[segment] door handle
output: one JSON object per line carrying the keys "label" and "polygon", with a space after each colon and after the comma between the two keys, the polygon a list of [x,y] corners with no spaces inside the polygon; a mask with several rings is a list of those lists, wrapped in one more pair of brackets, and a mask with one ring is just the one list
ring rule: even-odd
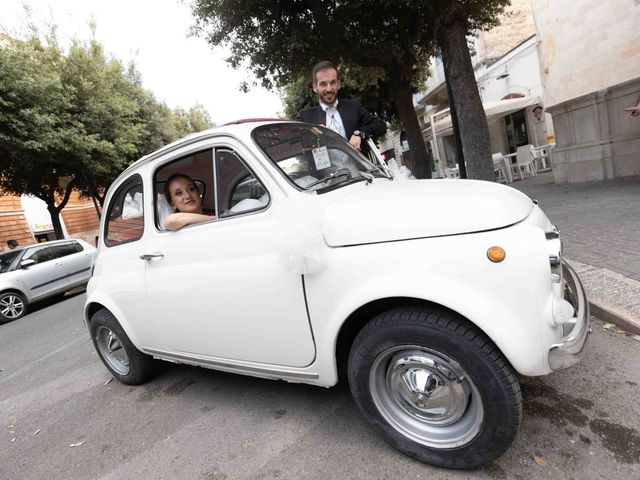
{"label": "door handle", "polygon": [[164,258],[164,254],[159,252],[154,252],[156,253],[148,254],[144,254],[140,255],[140,259],[148,261],[154,258]]}

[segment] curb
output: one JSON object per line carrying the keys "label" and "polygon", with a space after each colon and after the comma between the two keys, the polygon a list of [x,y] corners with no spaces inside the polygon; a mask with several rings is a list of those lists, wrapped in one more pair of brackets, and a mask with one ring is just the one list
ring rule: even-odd
{"label": "curb", "polygon": [[608,323],[612,323],[629,332],[636,335],[640,335],[640,322],[626,313],[614,307],[608,306],[592,300],[589,300],[590,314]]}

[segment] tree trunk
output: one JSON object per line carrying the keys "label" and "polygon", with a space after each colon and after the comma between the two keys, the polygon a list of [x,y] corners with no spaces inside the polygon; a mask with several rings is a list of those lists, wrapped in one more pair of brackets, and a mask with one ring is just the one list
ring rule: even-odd
{"label": "tree trunk", "polygon": [[413,157],[415,169],[414,175],[419,179],[432,178],[431,171],[431,167],[429,163],[427,151],[414,107],[411,88],[409,84],[405,85],[396,77],[390,74],[389,77],[394,79],[392,87],[394,91],[393,100],[398,112],[399,117],[406,133],[410,149]]}
{"label": "tree trunk", "polygon": [[52,198],[46,200],[47,208],[50,214],[55,235],[56,239],[65,239],[60,218],[60,210],[55,204],[55,200]]}
{"label": "tree trunk", "polygon": [[440,29],[437,40],[442,52],[443,65],[455,100],[455,110],[457,115],[461,139],[468,178],[495,181],[495,176],[492,163],[490,138],[487,120],[477,86],[466,38],[466,28],[461,20],[455,20],[445,27]]}
{"label": "tree trunk", "polygon": [[97,216],[99,223],[101,219],[101,215],[100,206],[98,205],[98,201],[96,200],[96,196],[97,195],[93,194],[91,196]]}

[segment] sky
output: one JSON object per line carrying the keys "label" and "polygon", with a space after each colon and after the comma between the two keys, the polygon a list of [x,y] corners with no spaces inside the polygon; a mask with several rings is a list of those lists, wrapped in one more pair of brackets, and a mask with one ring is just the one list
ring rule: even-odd
{"label": "sky", "polygon": [[141,73],[143,86],[154,93],[156,97],[172,108],[179,107],[188,108],[198,103],[204,106],[217,125],[242,118],[275,117],[283,108],[279,95],[256,86],[247,93],[239,91],[240,82],[252,78],[248,71],[234,70],[223,61],[227,54],[224,48],[213,49],[201,38],[187,36],[193,20],[187,0],[0,0],[0,26],[12,33],[23,26],[26,18],[23,7],[25,3],[31,7],[33,21],[42,28],[49,23],[57,24],[59,37],[63,45],[74,36],[82,40],[92,38],[88,23],[92,18],[97,24],[96,38],[104,47],[106,52],[126,64],[132,59]]}

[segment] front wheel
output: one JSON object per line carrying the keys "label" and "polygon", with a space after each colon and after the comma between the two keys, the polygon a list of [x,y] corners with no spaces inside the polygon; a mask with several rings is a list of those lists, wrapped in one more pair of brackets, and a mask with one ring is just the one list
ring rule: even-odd
{"label": "front wheel", "polygon": [[20,293],[14,292],[4,292],[0,294],[0,321],[7,322],[19,319],[26,313],[26,302],[24,297]]}
{"label": "front wheel", "polygon": [[480,467],[504,453],[511,444],[519,428],[522,414],[521,393],[514,371],[491,340],[474,326],[452,312],[429,310],[418,307],[393,310],[379,315],[369,322],[356,337],[349,356],[348,374],[351,391],[360,410],[370,423],[378,429],[389,442],[402,452],[421,461],[441,467],[465,469]]}
{"label": "front wheel", "polygon": [[145,382],[154,372],[154,362],[152,357],[142,353],[134,346],[117,320],[107,309],[101,309],[92,316],[90,326],[90,333],[95,348],[101,359],[109,371],[124,384],[135,385]]}

